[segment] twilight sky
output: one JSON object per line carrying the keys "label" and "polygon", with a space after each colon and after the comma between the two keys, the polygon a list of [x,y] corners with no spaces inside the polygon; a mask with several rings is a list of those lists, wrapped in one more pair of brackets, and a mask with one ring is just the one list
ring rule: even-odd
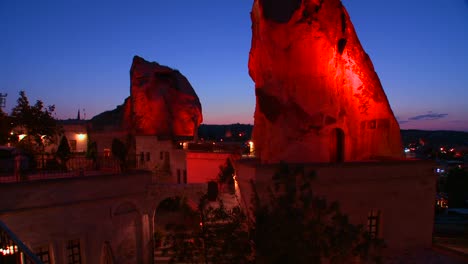
{"label": "twilight sky", "polygon": [[[129,71],[134,54],[180,70],[190,81],[201,100],[205,124],[252,123],[255,104],[254,85],[248,74],[247,64],[251,38],[250,12],[253,0],[222,1],[218,0],[149,0],[145,1],[79,0],[0,0],[0,93],[8,93],[6,112],[14,106],[20,90],[25,90],[31,103],[40,98],[46,105],[55,104],[57,119],[76,118],[78,109],[84,110],[87,118],[119,106],[129,94]],[[403,128],[459,130],[468,131],[468,0],[400,0],[386,1],[364,0],[343,0],[362,44],[372,60],[394,112]]]}

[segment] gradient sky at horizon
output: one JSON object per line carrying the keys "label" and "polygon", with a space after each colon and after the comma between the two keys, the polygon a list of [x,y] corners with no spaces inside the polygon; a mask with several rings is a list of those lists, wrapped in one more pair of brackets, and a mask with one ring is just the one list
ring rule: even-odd
{"label": "gradient sky at horizon", "polygon": [[[24,90],[32,104],[39,98],[47,105],[55,103],[57,119],[75,118],[79,109],[89,118],[120,105],[129,94],[129,71],[134,54],[177,69],[188,78],[198,95],[203,106],[204,124],[252,123],[255,104],[254,85],[248,74],[247,64],[251,38],[250,12],[253,0],[222,1],[216,0],[131,1],[45,0],[18,0],[14,1],[0,1],[0,93],[8,93],[6,112],[15,105],[20,90]],[[419,0],[403,1],[343,0],[363,46],[371,58],[401,128],[459,130],[468,131],[468,5],[466,0]]]}

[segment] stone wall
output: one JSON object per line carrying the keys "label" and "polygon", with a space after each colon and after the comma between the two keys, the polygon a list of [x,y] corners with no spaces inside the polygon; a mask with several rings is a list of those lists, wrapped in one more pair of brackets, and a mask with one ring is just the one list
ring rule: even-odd
{"label": "stone wall", "polygon": [[173,184],[161,185],[152,183],[152,175],[139,173],[123,175],[114,175],[61,179],[4,184],[0,184],[0,219],[27,245],[34,251],[39,247],[48,248],[54,263],[67,263],[67,243],[71,240],[79,240],[81,251],[82,263],[95,264],[101,263],[101,258],[111,251],[116,263],[150,263],[152,247],[151,241],[156,209],[160,201],[177,195],[187,197],[190,202],[198,202],[200,197],[206,190],[206,184],[184,185]]}
{"label": "stone wall", "polygon": [[237,155],[230,153],[223,153],[201,152],[187,152],[187,165],[188,183],[205,183],[212,180],[217,181],[217,177],[220,171],[220,167],[223,166],[228,158],[238,159]]}

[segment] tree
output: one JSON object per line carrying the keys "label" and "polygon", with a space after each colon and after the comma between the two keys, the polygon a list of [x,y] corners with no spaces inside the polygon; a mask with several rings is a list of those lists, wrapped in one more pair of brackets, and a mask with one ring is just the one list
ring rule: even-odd
{"label": "tree", "polygon": [[24,91],[21,91],[17,100],[17,105],[12,109],[11,120],[15,129],[19,129],[21,133],[26,134],[26,138],[23,143],[23,147],[31,150],[34,152],[42,152],[45,146],[53,142],[54,138],[58,131],[58,126],[56,121],[52,116],[55,109],[54,104],[45,108],[41,100],[36,101],[35,105],[31,106],[27,97]]}
{"label": "tree", "polygon": [[380,261],[379,251],[384,245],[384,241],[379,239],[371,238],[362,225],[355,225],[349,222],[348,216],[342,213],[337,202],[328,203],[325,198],[314,195],[312,188],[312,183],[315,173],[306,174],[301,166],[294,166],[282,164],[272,178],[273,187],[269,189],[267,197],[260,199],[260,195],[252,183],[254,194],[252,198],[252,214],[253,219],[249,220],[239,206],[228,210],[220,200],[218,207],[211,207],[204,196],[200,202],[198,209],[201,221],[201,228],[191,233],[181,233],[173,235],[170,241],[171,245],[171,251],[175,252],[172,262],[201,263],[298,263],[350,263],[356,258],[360,258],[364,263]]}
{"label": "tree", "polygon": [[113,155],[116,159],[118,159],[121,171],[125,171],[126,167],[126,159],[128,151],[127,147],[125,145],[121,140],[114,138],[112,142],[111,150]]}
{"label": "tree", "polygon": [[221,166],[220,167],[220,171],[218,174],[218,180],[220,183],[233,184],[234,182],[233,176],[234,176],[235,171],[229,158],[227,158],[225,164]]}
{"label": "tree", "polygon": [[68,141],[65,135],[63,136],[62,137],[56,153],[57,158],[60,160],[61,167],[64,169],[66,169],[66,162],[70,159],[71,155],[70,147],[69,146]]}
{"label": "tree", "polygon": [[358,257],[368,260],[371,256],[375,262],[379,257],[371,254],[373,249],[379,249],[383,244],[382,240],[372,239],[362,225],[354,225],[350,223],[348,217],[340,211],[338,203],[334,202],[329,204],[324,197],[314,196],[311,183],[315,177],[314,173],[306,174],[301,166],[292,167],[282,163],[277,173],[273,177],[274,187],[270,189],[268,202],[262,202],[254,186],[254,208],[255,224],[252,231],[255,245],[257,263],[320,263],[324,262],[337,263],[348,263],[352,259]]}
{"label": "tree", "polygon": [[223,188],[227,187],[230,193],[234,193],[235,191],[234,182],[234,178],[235,170],[229,158],[227,158],[225,164],[219,167],[221,169],[220,170],[218,174],[218,184],[222,192],[226,189]]}
{"label": "tree", "polygon": [[252,263],[253,259],[248,227],[246,217],[239,206],[229,209],[225,207],[223,202],[219,200],[217,206],[212,206],[205,195],[200,200],[197,211],[200,218],[200,227],[192,231],[182,230],[178,232],[169,233],[166,240],[170,246],[167,252],[173,253],[170,263],[177,263],[181,262],[188,263],[230,263],[234,264],[241,263]]}
{"label": "tree", "polygon": [[452,208],[464,208],[468,207],[468,172],[463,169],[459,168],[454,168],[449,171],[447,178],[447,186],[448,202],[448,206]]}
{"label": "tree", "polygon": [[93,166],[96,170],[98,165],[97,162],[98,154],[98,150],[96,141],[91,141],[88,137],[86,156],[86,158],[91,159],[93,162]]}
{"label": "tree", "polygon": [[0,145],[4,145],[10,141],[10,133],[12,129],[11,120],[11,118],[4,112],[3,112],[0,107]]}

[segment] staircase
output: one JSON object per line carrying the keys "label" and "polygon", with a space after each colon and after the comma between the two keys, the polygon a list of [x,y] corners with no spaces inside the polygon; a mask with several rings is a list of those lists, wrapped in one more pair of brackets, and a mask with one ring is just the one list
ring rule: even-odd
{"label": "staircase", "polygon": [[36,255],[32,253],[30,249],[20,240],[16,236],[1,220],[0,222],[0,263],[11,264],[18,264],[22,263],[33,264],[44,264]]}

